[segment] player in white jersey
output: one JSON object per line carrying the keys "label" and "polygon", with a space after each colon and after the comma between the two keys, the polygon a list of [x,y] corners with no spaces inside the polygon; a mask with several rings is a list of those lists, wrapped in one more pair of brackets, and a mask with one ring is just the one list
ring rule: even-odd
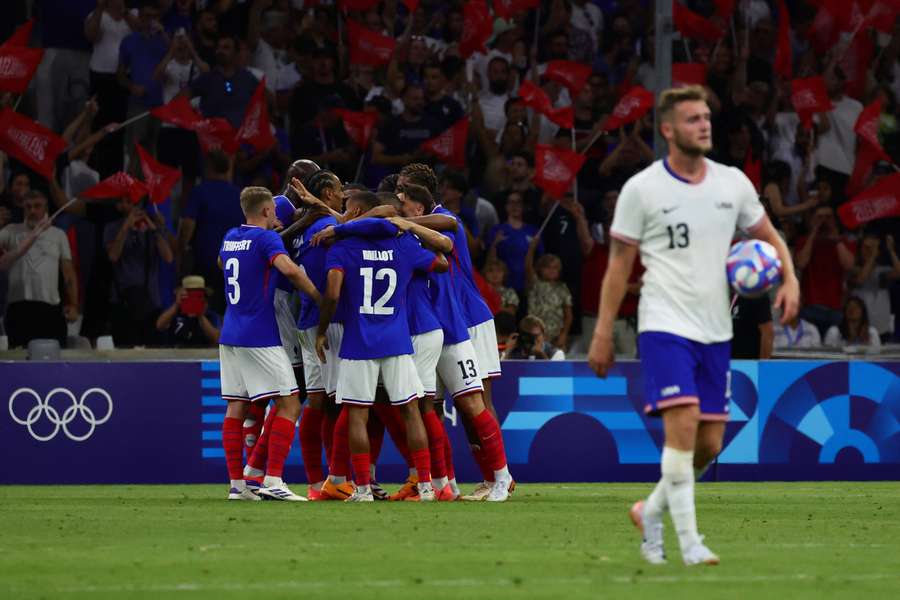
{"label": "player in white jersey", "polygon": [[613,366],[613,327],[637,252],[645,268],[639,306],[639,342],[648,414],[662,416],[665,434],[660,480],[645,502],[635,503],[630,516],[643,533],[642,556],[654,565],[665,562],[663,543],[663,514],[668,508],[678,535],[685,564],[718,564],[719,558],[704,545],[697,530],[694,500],[694,481],[721,449],[728,413],[729,349],[732,333],[725,263],[736,227],[775,246],[783,266],[783,283],[774,303],[782,309],[782,322],[790,321],[797,312],[799,291],[790,253],[767,217],[752,184],[742,172],[704,157],[711,148],[710,112],[703,87],[693,86],[663,91],[658,104],[659,127],[668,145],[668,156],[633,176],[622,188],[611,228],[612,243],[608,268],[602,285],[600,310],[588,357],[591,368],[603,378]]}

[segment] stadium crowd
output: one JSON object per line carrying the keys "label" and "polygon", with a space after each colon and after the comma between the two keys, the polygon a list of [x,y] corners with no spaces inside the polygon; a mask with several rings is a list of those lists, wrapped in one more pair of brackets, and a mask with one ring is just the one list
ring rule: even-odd
{"label": "stadium crowd", "polygon": [[[15,37],[32,18],[24,44],[44,52],[25,93],[3,92],[3,115],[16,111],[58,135],[63,144],[49,169],[40,169],[9,152],[0,152],[0,312],[10,347],[23,346],[33,338],[55,338],[74,346],[111,334],[116,346],[216,346],[224,308],[223,277],[215,262],[224,233],[241,223],[240,189],[254,184],[280,193],[289,164],[301,157],[372,190],[407,163],[428,162],[440,174],[435,199],[459,216],[466,228],[482,294],[494,313],[501,350],[506,358],[559,359],[587,352],[609,249],[609,225],[622,183],[654,160],[652,110],[620,127],[608,126],[623,97],[637,86],[654,89],[654,2],[646,0],[447,2],[256,0],[6,0],[0,39]],[[711,95],[715,141],[712,159],[743,169],[757,186],[772,219],[793,250],[803,291],[801,318],[788,327],[775,326],[768,298],[736,300],[734,356],[768,358],[776,348],[871,346],[900,341],[900,272],[896,161],[899,156],[900,30],[895,1],[676,0],[675,79],[703,83]],[[249,106],[263,88],[269,145],[210,143],[207,129],[182,127],[147,111],[190,98],[205,123],[242,132]],[[120,172],[147,180],[144,151],[159,163],[181,169],[181,178],[163,198],[154,199],[126,185],[111,195],[83,194]],[[636,268],[616,326],[616,353],[634,357],[640,272]],[[584,157],[574,185],[559,192],[544,183],[554,178],[547,148],[579,152]],[[874,189],[893,198],[894,210],[872,219],[848,208]],[[798,81],[823,83],[820,110],[797,111]],[[561,84],[558,65],[586,64],[581,86]],[[435,140],[461,145],[462,162],[433,149]],[[375,131],[359,144],[359,113],[369,113]],[[858,124],[872,109],[875,123],[865,136]],[[542,93],[551,106],[535,108]],[[465,119],[468,135],[456,128]]]}

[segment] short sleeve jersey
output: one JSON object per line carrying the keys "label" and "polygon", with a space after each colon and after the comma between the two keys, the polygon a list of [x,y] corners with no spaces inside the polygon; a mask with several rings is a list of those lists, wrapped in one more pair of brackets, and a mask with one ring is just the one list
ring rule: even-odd
{"label": "short sleeve jersey", "polygon": [[225,291],[227,306],[220,338],[220,344],[243,347],[268,347],[281,345],[273,304],[275,287],[271,274],[273,262],[278,255],[287,253],[279,235],[273,231],[249,225],[243,225],[226,232],[219,254],[224,269]]}
{"label": "short sleeve jersey", "polygon": [[[337,225],[337,221],[331,216],[323,216],[312,224],[300,235],[294,238],[292,245],[292,257],[295,263],[302,267],[320,294],[324,294],[326,285],[327,273],[325,266],[326,257],[328,252],[324,245],[312,246],[310,241],[316,233],[330,226]],[[318,305],[310,298],[304,294],[301,294],[301,305],[297,326],[301,331],[318,325],[320,313]]]}
{"label": "short sleeve jersey", "polygon": [[691,184],[674,173],[665,161],[657,161],[629,179],[622,188],[611,227],[611,235],[622,242],[640,245],[641,261],[645,268],[638,310],[639,331],[658,331],[671,333],[701,343],[713,343],[731,339],[730,297],[725,264],[736,227],[748,233],[763,221],[765,212],[753,185],[741,171],[706,159],[706,175],[699,184]]}
{"label": "short sleeve jersey", "polygon": [[457,220],[457,226],[454,232],[444,232],[453,238],[454,248],[451,258],[451,273],[454,277],[454,288],[457,293],[459,304],[468,327],[473,327],[492,319],[493,315],[478,290],[474,280],[472,260],[469,252],[467,238],[462,225],[456,215],[438,204],[433,210],[433,214],[440,214],[450,216]]}
{"label": "short sleeve jersey", "polygon": [[345,274],[338,310],[344,317],[344,330],[339,356],[344,359],[357,360],[375,359],[412,353],[407,311],[407,299],[408,287],[414,271],[431,271],[436,256],[423,248],[411,235],[397,238],[369,239],[350,237],[336,242],[328,252],[325,271],[340,270]]}

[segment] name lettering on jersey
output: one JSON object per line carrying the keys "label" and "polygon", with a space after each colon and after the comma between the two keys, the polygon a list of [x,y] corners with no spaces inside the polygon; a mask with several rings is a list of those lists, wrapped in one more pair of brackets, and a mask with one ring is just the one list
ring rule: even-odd
{"label": "name lettering on jersey", "polygon": [[242,240],[238,241],[223,241],[223,251],[245,251],[249,250],[252,242],[252,240]]}
{"label": "name lettering on jersey", "polygon": [[370,261],[393,261],[393,250],[362,250],[363,260]]}
{"label": "name lettering on jersey", "polygon": [[680,393],[680,386],[675,385],[665,387],[661,390],[660,395],[664,397],[674,395]]}

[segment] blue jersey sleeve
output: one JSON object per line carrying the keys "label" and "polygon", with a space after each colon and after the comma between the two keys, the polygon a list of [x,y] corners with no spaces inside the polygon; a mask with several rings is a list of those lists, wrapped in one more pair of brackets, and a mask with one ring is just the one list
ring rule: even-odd
{"label": "blue jersey sleeve", "polygon": [[407,260],[414,270],[429,272],[433,270],[437,257],[434,253],[424,248],[416,237],[411,234],[406,234],[399,238],[400,249],[402,250],[404,259]]}
{"label": "blue jersey sleeve", "polygon": [[326,278],[327,274],[330,270],[339,270],[344,271],[346,266],[346,254],[345,249],[339,241],[329,249],[326,257],[325,266]]}
{"label": "blue jersey sleeve", "polygon": [[399,231],[399,228],[386,219],[378,218],[365,218],[335,226],[335,233],[338,238],[345,237],[354,236],[372,239],[395,237]]}
{"label": "blue jersey sleeve", "polygon": [[267,260],[271,264],[279,254],[287,254],[284,244],[279,235],[273,231],[269,230],[264,232],[259,238],[257,243],[260,245],[260,250]]}
{"label": "blue jersey sleeve", "polygon": [[276,216],[283,226],[286,227],[293,223],[294,207],[293,205],[287,197],[283,195],[279,195],[274,197]]}

